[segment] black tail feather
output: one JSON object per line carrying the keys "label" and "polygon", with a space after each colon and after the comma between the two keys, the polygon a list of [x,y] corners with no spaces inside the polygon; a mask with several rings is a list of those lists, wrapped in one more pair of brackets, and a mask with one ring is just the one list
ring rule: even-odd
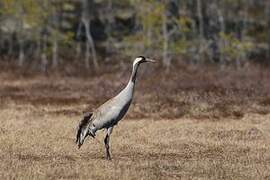
{"label": "black tail feather", "polygon": [[83,143],[85,137],[81,137],[82,133],[86,133],[84,131],[89,129],[86,129],[91,120],[91,118],[93,114],[92,112],[88,112],[84,114],[83,118],[80,122],[77,130],[76,140],[76,144],[78,144],[78,148],[80,148]]}

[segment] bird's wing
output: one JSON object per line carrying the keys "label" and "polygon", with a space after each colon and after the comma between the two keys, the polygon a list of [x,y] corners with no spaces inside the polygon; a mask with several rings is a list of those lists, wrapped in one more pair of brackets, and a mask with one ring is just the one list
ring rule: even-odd
{"label": "bird's wing", "polygon": [[93,122],[97,128],[97,129],[101,129],[107,126],[108,126],[114,122],[111,122],[118,118],[118,116],[120,112],[121,108],[121,106],[116,103],[118,103],[114,98],[109,100],[103,104],[97,109],[96,110],[96,117]]}
{"label": "bird's wing", "polygon": [[76,142],[76,144],[77,142],[79,149],[82,144],[83,144],[84,140],[88,133],[89,125],[90,125],[92,120],[91,119],[91,118],[93,114],[92,112],[88,112],[86,113],[85,113],[82,119],[79,124],[79,125],[77,129]]}
{"label": "bird's wing", "polygon": [[111,99],[102,105],[97,109],[96,108],[95,118],[93,118],[93,123],[97,129],[100,129],[112,126],[116,124],[126,113],[130,104],[131,101],[126,102],[119,99],[114,98],[112,99]]}

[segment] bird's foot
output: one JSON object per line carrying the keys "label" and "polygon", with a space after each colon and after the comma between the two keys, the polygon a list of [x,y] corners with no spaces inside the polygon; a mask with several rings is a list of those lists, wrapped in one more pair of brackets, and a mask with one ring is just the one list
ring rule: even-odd
{"label": "bird's foot", "polygon": [[111,156],[106,156],[106,160],[107,160],[111,161],[111,159],[112,161]]}
{"label": "bird's foot", "polygon": [[106,154],[105,155],[107,160],[112,160],[111,157],[111,155],[108,149],[106,149]]}

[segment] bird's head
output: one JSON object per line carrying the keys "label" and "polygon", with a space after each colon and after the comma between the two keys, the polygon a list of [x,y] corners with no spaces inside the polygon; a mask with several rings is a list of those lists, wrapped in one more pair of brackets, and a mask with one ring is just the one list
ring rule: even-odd
{"label": "bird's head", "polygon": [[134,60],[133,65],[133,66],[137,64],[139,65],[139,64],[147,62],[152,62],[153,63],[157,61],[150,59],[143,56],[139,56]]}

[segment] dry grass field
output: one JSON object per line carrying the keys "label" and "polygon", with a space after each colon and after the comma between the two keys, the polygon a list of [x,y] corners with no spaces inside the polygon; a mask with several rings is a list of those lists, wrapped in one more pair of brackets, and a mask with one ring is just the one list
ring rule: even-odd
{"label": "dry grass field", "polygon": [[[255,70],[254,73],[243,77],[237,74],[230,78],[224,72],[220,75],[208,72],[201,76],[200,74],[188,73],[177,76],[172,73],[170,80],[164,81],[169,75],[159,76],[160,82],[157,82],[153,75],[147,74],[147,78],[139,77],[139,83],[136,89],[135,100],[127,116],[114,130],[111,141],[112,161],[104,160],[103,131],[98,132],[97,140],[88,138],[79,151],[75,144],[75,130],[83,110],[93,108],[115,94],[126,83],[128,73],[120,74],[110,74],[93,78],[79,77],[47,77],[33,76],[20,77],[6,73],[0,73],[1,84],[0,89],[0,179],[244,179],[270,179],[270,100],[269,84],[263,83],[269,81],[269,74],[260,75],[260,83],[257,78]],[[106,79],[111,80],[118,77],[119,81],[102,81]],[[242,79],[236,83],[235,79]]]}

